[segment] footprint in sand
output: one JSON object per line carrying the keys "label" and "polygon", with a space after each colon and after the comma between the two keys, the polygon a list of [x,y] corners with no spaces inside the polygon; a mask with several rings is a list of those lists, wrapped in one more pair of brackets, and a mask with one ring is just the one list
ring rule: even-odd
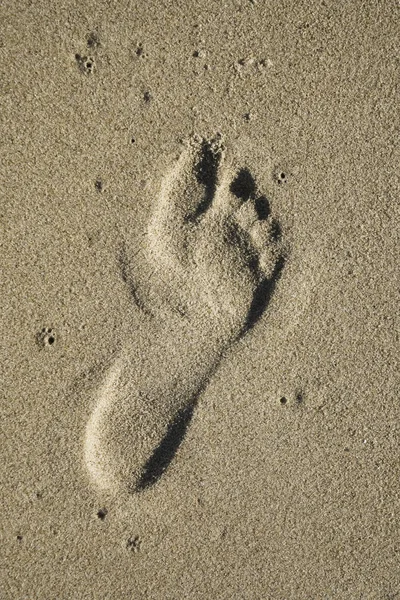
{"label": "footprint in sand", "polygon": [[[134,287],[134,298],[140,308],[153,317],[155,330],[143,344],[127,350],[113,365],[97,393],[95,408],[87,424],[85,442],[85,463],[93,481],[102,489],[140,491],[156,483],[170,464],[184,436],[199,398],[219,364],[226,350],[255,324],[267,306],[285,262],[285,257],[279,224],[272,216],[267,198],[259,193],[255,180],[247,168],[235,169],[227,161],[220,139],[210,141],[193,139],[189,143],[172,170],[165,176],[146,238],[145,266],[150,275]],[[123,270],[124,279],[128,280],[127,268]]]}

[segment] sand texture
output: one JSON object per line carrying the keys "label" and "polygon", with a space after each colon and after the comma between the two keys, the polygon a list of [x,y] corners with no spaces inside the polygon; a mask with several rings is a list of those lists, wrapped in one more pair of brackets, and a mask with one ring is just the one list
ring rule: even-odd
{"label": "sand texture", "polygon": [[0,6],[1,125],[0,238],[1,294],[1,563],[0,600],[400,600],[399,303],[398,57],[399,5],[393,0],[360,2],[235,0],[120,2],[7,2]]}

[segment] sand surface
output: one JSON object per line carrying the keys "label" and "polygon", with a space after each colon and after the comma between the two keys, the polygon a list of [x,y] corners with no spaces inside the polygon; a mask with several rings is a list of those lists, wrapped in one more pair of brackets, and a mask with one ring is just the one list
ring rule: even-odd
{"label": "sand surface", "polygon": [[1,122],[0,238],[1,300],[1,600],[310,600],[394,600],[400,598],[400,502],[398,338],[399,159],[398,76],[399,6],[394,0],[361,2],[232,0],[123,2],[7,1],[0,8]]}

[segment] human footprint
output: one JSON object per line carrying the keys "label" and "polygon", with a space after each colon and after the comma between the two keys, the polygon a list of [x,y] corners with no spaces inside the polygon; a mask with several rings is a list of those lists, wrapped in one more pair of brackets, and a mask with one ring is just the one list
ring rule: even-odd
{"label": "human footprint", "polygon": [[266,308],[284,264],[284,255],[279,224],[272,218],[268,199],[259,193],[254,179],[248,169],[235,169],[224,163],[224,149],[218,138],[212,141],[192,139],[172,170],[166,176],[148,229],[145,261],[152,275],[140,285],[140,305],[154,316],[148,338],[141,340],[142,346],[127,350],[113,365],[98,393],[96,405],[87,425],[85,444],[85,463],[94,482],[101,488],[140,491],[157,482],[172,460],[184,436],[199,397],[206,387],[227,348],[251,328]]}

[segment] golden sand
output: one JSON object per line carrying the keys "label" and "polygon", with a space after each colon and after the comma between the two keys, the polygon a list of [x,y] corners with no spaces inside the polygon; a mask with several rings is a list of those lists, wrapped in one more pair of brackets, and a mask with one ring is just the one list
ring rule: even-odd
{"label": "golden sand", "polygon": [[1,419],[2,563],[1,600],[310,600],[393,600],[400,597],[399,513],[398,290],[398,133],[397,87],[398,5],[394,2],[275,2],[240,0],[193,2],[5,2],[0,9],[1,105]]}

